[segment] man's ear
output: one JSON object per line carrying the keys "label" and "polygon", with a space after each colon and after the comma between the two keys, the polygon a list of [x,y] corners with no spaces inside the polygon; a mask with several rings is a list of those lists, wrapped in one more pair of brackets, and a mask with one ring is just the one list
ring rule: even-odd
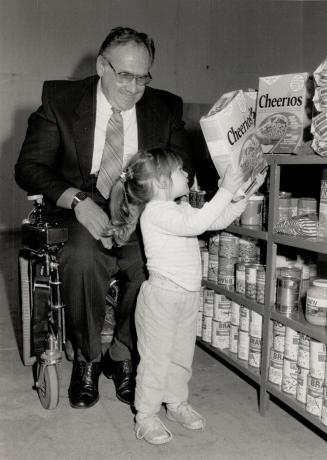
{"label": "man's ear", "polygon": [[97,58],[96,63],[96,67],[97,73],[100,78],[103,76],[105,69],[105,65],[103,59],[101,55],[100,54]]}

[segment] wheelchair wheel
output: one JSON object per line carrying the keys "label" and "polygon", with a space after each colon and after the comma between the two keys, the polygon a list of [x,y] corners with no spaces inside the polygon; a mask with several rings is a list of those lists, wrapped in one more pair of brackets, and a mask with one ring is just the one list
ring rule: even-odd
{"label": "wheelchair wheel", "polygon": [[37,390],[40,401],[43,408],[51,410],[56,408],[58,404],[59,400],[59,377],[57,367],[55,364],[47,365],[42,370],[42,364],[37,363],[37,369],[38,383]]}
{"label": "wheelchair wheel", "polygon": [[19,275],[20,297],[21,316],[22,336],[22,358],[24,365],[32,365],[36,362],[36,357],[31,355],[31,321],[32,309],[31,292],[30,273],[31,269],[30,264],[30,260],[24,257],[22,253],[19,256]]}

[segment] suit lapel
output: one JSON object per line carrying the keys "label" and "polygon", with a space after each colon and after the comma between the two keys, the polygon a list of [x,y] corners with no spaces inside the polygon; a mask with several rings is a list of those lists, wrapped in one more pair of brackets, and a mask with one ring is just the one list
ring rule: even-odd
{"label": "suit lapel", "polygon": [[92,164],[93,147],[94,141],[94,136],[96,113],[96,91],[98,78],[92,76],[87,83],[79,104],[76,110],[76,117],[73,126],[73,133],[76,150],[81,173],[85,182],[89,176]]}
{"label": "suit lapel", "polygon": [[155,140],[156,136],[157,117],[153,106],[151,103],[151,97],[149,94],[149,89],[147,88],[142,98],[136,105],[137,128],[138,130],[138,149],[148,149],[152,147],[156,144]]}

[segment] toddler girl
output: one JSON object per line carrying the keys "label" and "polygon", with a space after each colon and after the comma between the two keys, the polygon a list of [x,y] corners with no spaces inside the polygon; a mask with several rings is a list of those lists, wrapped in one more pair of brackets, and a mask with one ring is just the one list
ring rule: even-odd
{"label": "toddler girl", "polygon": [[[166,415],[168,419],[179,423],[189,430],[204,429],[205,419],[192,408],[188,401],[188,385],[192,372],[192,363],[196,339],[196,327],[201,281],[201,260],[197,236],[208,230],[220,230],[232,223],[246,208],[246,199],[231,204],[232,197],[243,183],[242,173],[228,169],[215,196],[200,209],[191,207],[186,201],[178,204],[175,200],[189,193],[188,178],[180,159],[174,154],[158,148],[137,153],[131,160],[112,189],[110,203],[114,242],[119,245],[124,244],[135,227],[139,216],[149,277],[142,285],[137,300],[135,319],[140,360],[137,370],[135,397],[135,425],[136,437],[152,444],[168,443],[173,436],[158,417],[162,403],[166,403]],[[257,189],[265,179],[260,176]]]}

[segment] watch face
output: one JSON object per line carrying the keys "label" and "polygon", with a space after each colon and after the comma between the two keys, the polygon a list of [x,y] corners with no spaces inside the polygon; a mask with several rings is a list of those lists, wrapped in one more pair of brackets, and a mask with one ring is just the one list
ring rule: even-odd
{"label": "watch face", "polygon": [[82,192],[78,192],[75,196],[75,198],[76,198],[80,201],[85,200],[87,198],[87,194],[86,193],[81,191]]}

